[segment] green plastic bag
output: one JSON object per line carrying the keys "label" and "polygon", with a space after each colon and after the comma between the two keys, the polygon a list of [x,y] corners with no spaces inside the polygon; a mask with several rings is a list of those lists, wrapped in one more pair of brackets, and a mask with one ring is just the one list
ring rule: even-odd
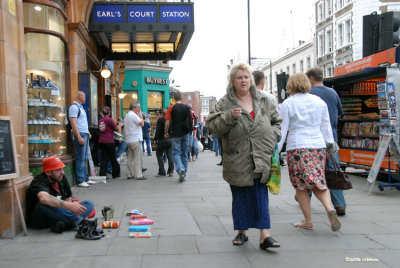
{"label": "green plastic bag", "polygon": [[280,191],[281,177],[281,170],[279,157],[278,146],[276,145],[275,149],[272,156],[271,162],[271,166],[270,177],[267,183],[268,188],[269,186],[269,191],[273,194],[277,195]]}

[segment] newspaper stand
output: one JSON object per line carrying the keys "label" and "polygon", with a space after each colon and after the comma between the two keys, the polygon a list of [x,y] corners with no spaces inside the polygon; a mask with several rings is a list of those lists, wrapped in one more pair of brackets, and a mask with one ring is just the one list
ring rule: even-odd
{"label": "newspaper stand", "polygon": [[[335,89],[341,100],[344,112],[344,116],[339,119],[338,130],[338,139],[340,162],[342,167],[353,167],[369,171],[373,165],[384,134],[391,134],[395,132],[398,134],[400,113],[400,73],[399,68],[387,68],[391,65],[400,61],[396,54],[400,54],[400,47],[387,50],[381,52],[336,68],[334,77],[324,78],[324,84]],[[377,173],[388,173],[390,181],[392,174],[400,174],[399,162],[384,151],[382,157],[382,161],[379,166]],[[389,104],[389,99],[386,100],[388,107],[382,106],[379,98],[382,87],[390,84],[396,84],[393,95],[393,99]],[[398,81],[397,84],[392,80]]]}

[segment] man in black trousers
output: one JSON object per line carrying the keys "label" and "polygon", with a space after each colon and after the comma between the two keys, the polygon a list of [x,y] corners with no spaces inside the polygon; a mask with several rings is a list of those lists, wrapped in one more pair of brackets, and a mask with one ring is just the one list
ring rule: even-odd
{"label": "man in black trousers", "polygon": [[174,165],[171,148],[171,141],[167,138],[165,138],[164,133],[166,119],[164,117],[166,113],[166,109],[160,109],[158,112],[158,119],[156,127],[155,139],[157,142],[157,149],[156,154],[159,167],[159,169],[158,173],[156,177],[162,176],[166,176],[167,174],[165,171],[164,166],[163,155],[165,151],[166,154],[168,159],[168,176],[172,177],[174,172]]}

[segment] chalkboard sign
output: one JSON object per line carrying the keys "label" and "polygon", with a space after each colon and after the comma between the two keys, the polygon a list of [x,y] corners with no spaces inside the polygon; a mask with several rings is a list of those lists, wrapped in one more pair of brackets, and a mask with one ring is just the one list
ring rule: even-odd
{"label": "chalkboard sign", "polygon": [[0,180],[8,179],[17,177],[17,173],[16,153],[14,141],[13,142],[12,127],[10,117],[0,116]]}

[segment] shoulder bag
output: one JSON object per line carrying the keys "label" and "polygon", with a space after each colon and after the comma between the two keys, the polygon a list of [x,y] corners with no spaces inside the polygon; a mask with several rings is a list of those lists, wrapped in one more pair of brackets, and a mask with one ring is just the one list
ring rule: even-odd
{"label": "shoulder bag", "polygon": [[325,170],[325,177],[328,188],[334,190],[345,190],[352,189],[352,184],[350,180],[347,175],[342,171],[341,171],[333,157],[329,158],[332,160],[335,168],[335,170]]}

